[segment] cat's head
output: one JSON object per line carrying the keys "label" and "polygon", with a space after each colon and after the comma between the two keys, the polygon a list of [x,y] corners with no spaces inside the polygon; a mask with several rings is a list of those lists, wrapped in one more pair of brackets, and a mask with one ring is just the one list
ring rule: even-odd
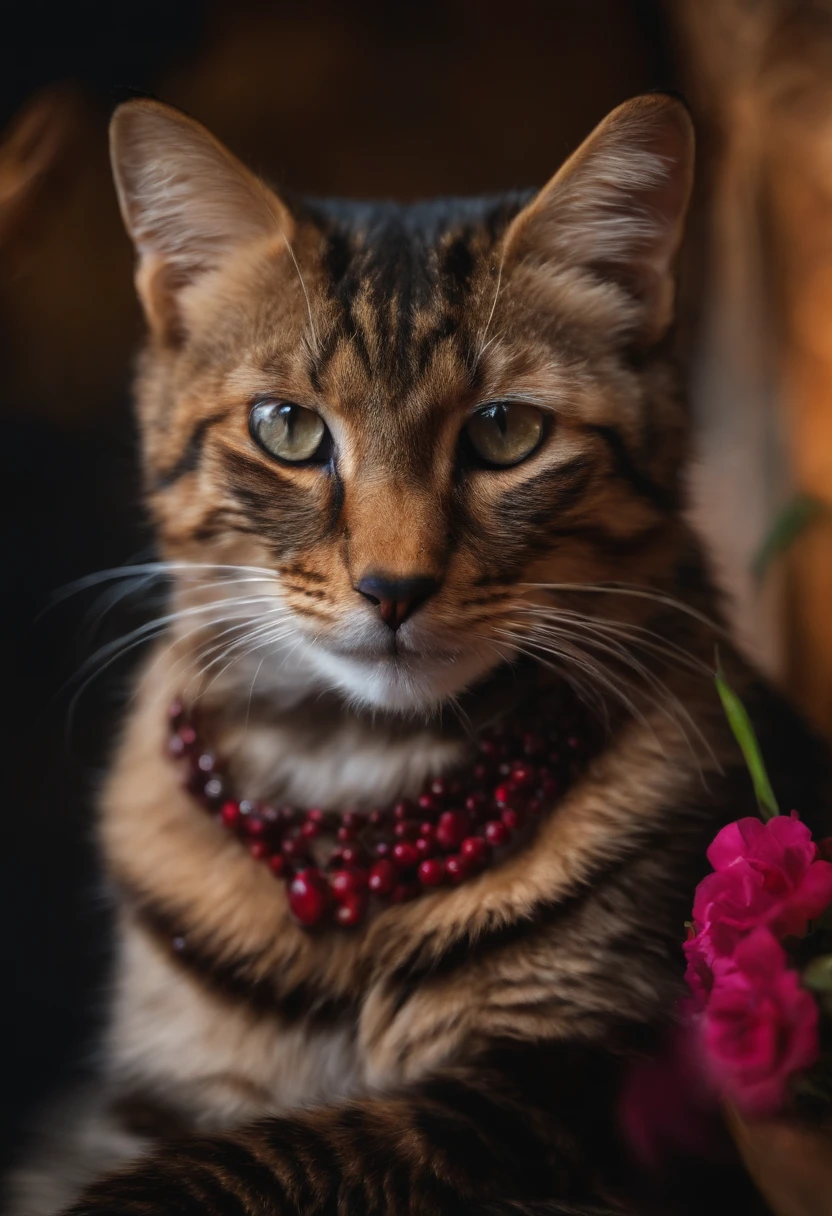
{"label": "cat's head", "polygon": [[204,626],[247,688],[256,665],[259,691],[289,679],[338,690],[355,702],[396,711],[423,711],[455,696],[497,665],[536,647],[532,606],[546,596],[539,585],[647,578],[676,510],[685,424],[664,342],[674,316],[674,272],[692,176],[692,129],[684,107],[664,97],[650,95],[622,105],[607,118],[540,192],[526,196],[401,206],[298,202],[272,193],[196,123],[155,102],[128,102],[112,120],[113,161],[123,215],[138,252],[137,284],[151,333],[137,388],[148,492],[164,555],[179,569],[180,627]]}

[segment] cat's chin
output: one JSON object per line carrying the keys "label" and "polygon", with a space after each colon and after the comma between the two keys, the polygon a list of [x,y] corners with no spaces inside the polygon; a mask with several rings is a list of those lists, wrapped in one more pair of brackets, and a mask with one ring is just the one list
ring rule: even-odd
{"label": "cat's chin", "polygon": [[377,657],[357,656],[316,646],[308,653],[319,673],[331,687],[347,697],[353,705],[409,715],[430,713],[459,694],[486,674],[495,665],[480,654],[470,651],[449,655],[412,654]]}

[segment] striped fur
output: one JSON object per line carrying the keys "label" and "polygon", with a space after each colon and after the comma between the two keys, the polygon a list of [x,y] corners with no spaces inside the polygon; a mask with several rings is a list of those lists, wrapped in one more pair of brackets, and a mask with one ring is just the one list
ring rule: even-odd
{"label": "striped fur", "polygon": [[[674,268],[692,172],[690,123],[676,102],[646,97],[619,108],[538,195],[400,206],[278,200],[192,122],[153,103],[131,103],[114,120],[114,158],[123,211],[140,253],[137,279],[151,334],[137,384],[148,500],[174,581],[171,621],[144,668],[101,802],[100,836],[117,899],[121,941],[94,1120],[83,1112],[55,1138],[76,1167],[38,1189],[43,1163],[20,1174],[15,1212],[46,1216],[77,1197],[72,1213],[356,1214],[704,1210],[655,1192],[627,1158],[614,1112],[624,1070],[653,1047],[670,1019],[680,980],[680,940],[708,841],[721,823],[753,810],[750,788],[707,677],[717,638],[731,678],[757,717],[782,797],[807,811],[824,805],[825,763],[802,726],[730,649],[698,542],[684,520],[685,409],[669,347]],[[289,918],[283,887],[194,807],[163,751],[166,703],[175,690],[195,698],[237,790],[312,805],[368,807],[407,795],[470,756],[477,724],[519,710],[531,685],[572,678],[606,721],[604,748],[523,848],[470,882],[376,914],[361,930],[305,932]],[[507,398],[537,405],[546,417],[543,443],[527,461],[505,470],[478,468],[460,435],[477,405]],[[335,457],[326,467],[274,462],[250,439],[249,406],[271,395],[319,410],[332,433]],[[396,644],[354,584],[376,571],[437,579],[439,590],[396,634]],[[112,1156],[80,1151],[103,1121],[135,1160],[111,1175]]]}

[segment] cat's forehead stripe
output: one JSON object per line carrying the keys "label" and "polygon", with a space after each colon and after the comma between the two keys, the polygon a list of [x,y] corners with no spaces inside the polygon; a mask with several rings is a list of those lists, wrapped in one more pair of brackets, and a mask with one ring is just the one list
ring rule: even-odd
{"label": "cat's forehead stripe", "polygon": [[319,392],[326,372],[340,346],[349,345],[368,377],[381,374],[390,385],[411,384],[425,374],[440,343],[457,337],[462,363],[474,374],[475,360],[461,333],[464,307],[478,259],[489,253],[520,201],[442,202],[405,207],[337,204],[334,216],[313,214],[325,233],[321,262],[327,295],[336,308],[336,319],[318,347],[309,354],[308,372],[311,385]]}

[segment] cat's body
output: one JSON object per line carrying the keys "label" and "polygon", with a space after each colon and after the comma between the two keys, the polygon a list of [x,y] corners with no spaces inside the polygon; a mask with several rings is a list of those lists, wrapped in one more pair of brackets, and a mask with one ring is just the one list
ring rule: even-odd
{"label": "cat's body", "polygon": [[[84,1098],[18,1178],[14,1216],[50,1216],[92,1179],[139,1152],[152,1154],[88,1191],[72,1212],[451,1213],[547,1204],[552,1212],[648,1202],[623,1144],[616,1110],[628,1062],[657,1045],[680,988],[680,938],[716,827],[753,809],[751,790],[708,678],[714,643],[760,724],[781,796],[810,813],[823,805],[821,759],[800,726],[742,664],[712,621],[720,610],[681,511],[685,412],[663,342],[672,314],[672,267],[690,182],[690,128],[681,108],[657,97],[622,107],[535,199],[411,208],[282,205],[193,125],[155,105],[126,107],[116,124],[115,157],[123,207],[140,254],[139,286],[152,332],[138,387],[149,497],[174,583],[174,614],[164,641],[147,662],[101,802],[101,841],[118,906],[120,944],[99,1089]],[[364,810],[418,794],[429,779],[471,767],[481,724],[522,714],[565,666],[606,724],[596,753],[527,839],[476,877],[374,912],[355,929],[303,929],[290,916],[285,886],[198,806],[165,749],[167,704],[177,693],[197,700],[209,741],[246,797]],[[283,425],[272,402],[302,402]]]}

